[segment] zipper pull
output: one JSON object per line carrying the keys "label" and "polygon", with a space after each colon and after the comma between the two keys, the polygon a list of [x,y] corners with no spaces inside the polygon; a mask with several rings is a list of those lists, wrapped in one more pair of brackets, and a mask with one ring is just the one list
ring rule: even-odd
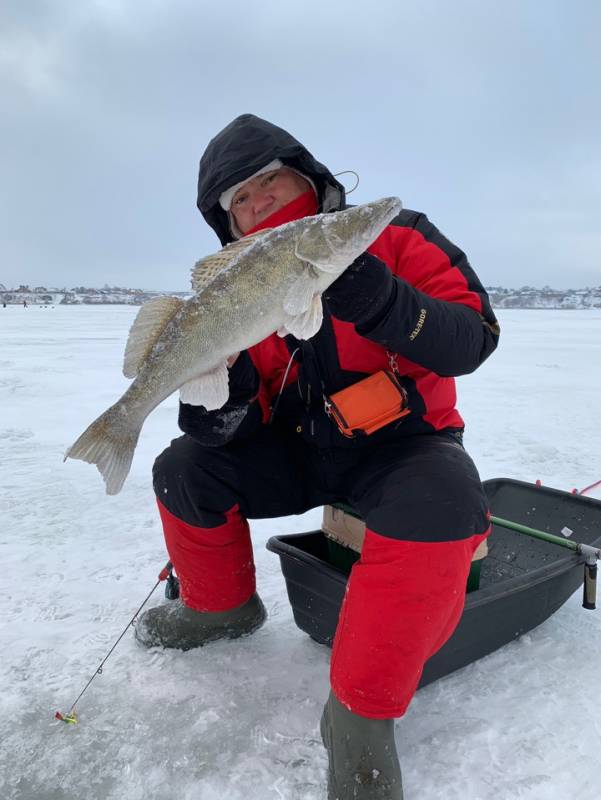
{"label": "zipper pull", "polygon": [[397,354],[391,351],[387,350],[386,352],[388,359],[390,368],[395,375],[399,375],[399,369],[397,361]]}

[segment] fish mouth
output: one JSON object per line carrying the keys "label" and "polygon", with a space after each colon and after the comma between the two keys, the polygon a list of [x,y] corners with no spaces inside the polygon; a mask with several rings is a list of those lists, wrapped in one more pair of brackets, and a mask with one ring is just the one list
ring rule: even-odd
{"label": "fish mouth", "polygon": [[[304,232],[295,248],[295,253],[298,258],[314,265],[318,270],[328,273],[341,273],[359,255],[373,243],[403,207],[398,197],[386,197],[375,201],[346,209],[331,215],[321,215],[314,231],[314,238],[321,241],[322,253],[311,238],[310,231]],[[303,239],[306,239],[306,246],[303,246]]]}
{"label": "fish mouth", "polygon": [[390,214],[390,219],[394,218],[398,212],[402,209],[402,204],[401,200],[397,197],[387,197],[389,198],[384,198],[380,201],[376,201],[380,204],[384,204],[384,214],[386,215]]}
{"label": "fish mouth", "polygon": [[392,197],[394,198],[390,198],[392,208],[394,209],[395,213],[401,212],[402,208],[402,201],[397,197]]}
{"label": "fish mouth", "polygon": [[382,232],[398,214],[402,208],[402,203],[398,197],[388,197],[366,204],[367,207],[371,207],[373,215],[372,229],[370,235],[372,240],[367,244],[371,244]]}

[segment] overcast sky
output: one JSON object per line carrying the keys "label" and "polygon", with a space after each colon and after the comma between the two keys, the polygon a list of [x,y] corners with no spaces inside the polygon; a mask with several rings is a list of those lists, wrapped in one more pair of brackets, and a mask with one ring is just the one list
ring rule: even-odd
{"label": "overcast sky", "polygon": [[188,289],[191,264],[220,245],[196,209],[197,164],[209,139],[239,113],[252,112],[288,129],[334,172],[354,168],[361,176],[360,188],[348,198],[357,203],[397,194],[406,207],[424,211],[448,237],[465,250],[485,285],[577,287],[601,285],[601,3],[596,0],[410,0],[294,0],[244,0],[0,0],[0,283],[65,287],[111,285],[173,290]]}

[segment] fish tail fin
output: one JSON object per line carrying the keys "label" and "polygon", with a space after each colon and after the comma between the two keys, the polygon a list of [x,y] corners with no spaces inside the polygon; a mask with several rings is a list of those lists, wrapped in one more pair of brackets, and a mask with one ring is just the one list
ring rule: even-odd
{"label": "fish tail fin", "polygon": [[112,495],[119,493],[129,472],[143,421],[138,424],[125,415],[118,402],[106,411],[92,423],[88,427],[65,453],[64,460],[71,458],[81,460],[96,465],[104,480],[107,494]]}

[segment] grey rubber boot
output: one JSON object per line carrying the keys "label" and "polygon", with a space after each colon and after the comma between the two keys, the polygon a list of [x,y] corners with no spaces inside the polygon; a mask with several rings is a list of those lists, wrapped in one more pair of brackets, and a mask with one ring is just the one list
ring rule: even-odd
{"label": "grey rubber boot", "polygon": [[260,627],[266,619],[266,612],[260,597],[255,593],[245,604],[230,610],[218,612],[198,612],[184,605],[180,599],[149,609],[140,616],[135,625],[135,639],[146,647],[159,646],[184,650],[192,649],[222,638],[234,638],[251,633]]}
{"label": "grey rubber boot", "polygon": [[331,691],[325,706],[321,721],[321,735],[329,757],[328,790],[328,800],[403,800],[401,772],[394,737],[394,719],[379,720],[366,718],[355,714],[338,701]]}

